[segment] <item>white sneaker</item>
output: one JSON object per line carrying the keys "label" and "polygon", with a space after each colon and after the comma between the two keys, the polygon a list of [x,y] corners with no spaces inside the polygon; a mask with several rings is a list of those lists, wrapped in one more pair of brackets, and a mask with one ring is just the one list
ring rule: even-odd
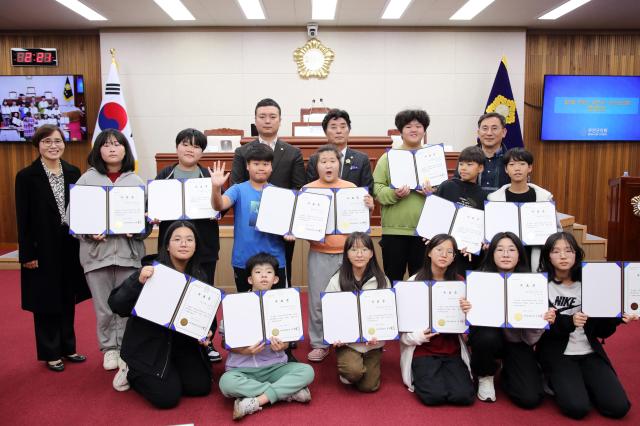
{"label": "white sneaker", "polygon": [[496,402],[496,397],[494,385],[494,376],[483,376],[478,378],[478,389],[477,396],[479,400],[486,402]]}
{"label": "white sneaker", "polygon": [[113,370],[118,369],[118,364],[119,352],[116,350],[109,350],[104,353],[103,364],[103,368],[106,370]]}
{"label": "white sneaker", "polygon": [[118,368],[121,369],[128,369],[126,362],[120,357],[120,353],[118,350],[118,360],[117,358]]}
{"label": "white sneaker", "polygon": [[340,382],[346,385],[351,385],[352,383],[345,377],[341,375],[339,375],[339,378]]}
{"label": "white sneaker", "polygon": [[239,398],[234,401],[233,420],[237,420],[247,415],[252,414],[263,409],[260,406],[257,398]]}
{"label": "white sneaker", "polygon": [[291,395],[286,398],[286,401],[289,402],[296,401],[294,402],[306,403],[310,401],[311,397],[310,390],[306,387],[302,389]]}
{"label": "white sneaker", "polygon": [[127,378],[128,370],[128,366],[124,362],[124,368],[119,368],[114,378],[112,383],[113,387],[116,391],[123,392],[129,390],[130,386]]}

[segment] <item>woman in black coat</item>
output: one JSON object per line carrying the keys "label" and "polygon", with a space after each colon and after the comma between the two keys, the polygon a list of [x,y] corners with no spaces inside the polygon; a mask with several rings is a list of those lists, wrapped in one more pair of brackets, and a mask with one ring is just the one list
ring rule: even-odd
{"label": "woman in black coat", "polygon": [[31,141],[41,155],[30,165],[17,173],[15,187],[17,225],[21,271],[22,309],[33,312],[34,318],[37,354],[38,360],[45,361],[49,369],[59,372],[64,370],[63,358],[71,362],[82,362],[87,358],[76,353],[76,341],[74,329],[75,304],[91,297],[79,262],[78,241],[70,235],[68,226],[62,222],[69,199],[69,185],[75,183],[81,175],[79,169],[61,159],[65,146],[63,133],[58,127],[51,125],[40,126]]}

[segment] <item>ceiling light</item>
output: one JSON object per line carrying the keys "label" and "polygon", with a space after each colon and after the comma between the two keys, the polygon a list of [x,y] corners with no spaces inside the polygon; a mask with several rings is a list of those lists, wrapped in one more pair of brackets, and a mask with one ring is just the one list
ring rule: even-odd
{"label": "ceiling light", "polygon": [[154,0],[154,2],[168,14],[172,19],[176,21],[195,20],[195,17],[191,13],[184,5],[180,0]]}
{"label": "ceiling light", "polygon": [[455,13],[448,19],[453,20],[471,20],[478,14],[492,3],[495,1],[493,0],[469,0]]}
{"label": "ceiling light", "polygon": [[77,0],[56,0],[57,2],[70,9],[76,13],[91,21],[106,21],[106,18],[87,6],[81,3]]}
{"label": "ceiling light", "polygon": [[400,19],[408,7],[412,0],[388,0],[381,18],[384,19]]}
{"label": "ceiling light", "polygon": [[242,9],[246,19],[253,20],[264,20],[265,18],[264,10],[260,0],[237,0],[239,4]]}
{"label": "ceiling light", "polygon": [[317,20],[335,20],[335,15],[337,3],[337,0],[312,0],[312,19]]}
{"label": "ceiling light", "polygon": [[562,16],[587,3],[592,0],[571,0],[556,8],[538,18],[540,20],[553,20],[557,19]]}

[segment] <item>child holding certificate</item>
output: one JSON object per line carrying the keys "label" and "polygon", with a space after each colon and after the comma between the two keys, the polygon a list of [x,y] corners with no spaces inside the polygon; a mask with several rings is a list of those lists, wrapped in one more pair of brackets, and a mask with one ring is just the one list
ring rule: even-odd
{"label": "child holding certificate", "polygon": [[604,416],[615,418],[623,418],[630,409],[630,402],[599,339],[604,339],[612,335],[619,324],[638,320],[638,316],[624,313],[622,318],[590,318],[581,311],[581,282],[582,276],[581,265],[585,254],[571,233],[560,232],[549,236],[542,250],[540,270],[548,273],[549,283],[549,303],[557,309],[558,315],[556,321],[540,340],[537,347],[543,370],[548,377],[550,388],[554,392],[556,402],[563,413],[571,418],[580,419],[587,415],[592,405]]}
{"label": "child holding certificate", "polygon": [[[235,398],[233,414],[233,419],[236,420],[260,410],[268,403],[273,404],[280,401],[307,403],[312,399],[308,386],[314,379],[314,370],[309,365],[295,362],[288,362],[285,350],[289,345],[272,335],[269,346],[262,341],[248,347],[231,349],[226,360],[226,371],[220,379],[219,388],[223,395]],[[280,281],[277,274],[279,263],[275,257],[264,253],[259,253],[248,259],[246,266],[247,279],[252,291],[267,291]],[[225,327],[221,326],[221,334]]]}
{"label": "child holding certificate", "polygon": [[[553,201],[553,195],[547,190],[529,182],[529,178],[532,172],[532,167],[534,158],[532,154],[523,148],[512,148],[504,155],[503,161],[507,176],[508,175],[512,182],[503,186],[494,192],[487,195],[487,200],[519,203],[549,201]],[[537,271],[540,261],[540,247],[526,246],[525,250],[530,261],[531,271]]]}
{"label": "child holding certificate", "polygon": [[[385,274],[393,281],[402,280],[407,269],[410,275],[415,274],[421,266],[424,258],[424,244],[421,238],[415,235],[416,229],[425,200],[424,191],[413,191],[406,185],[396,188],[391,185],[391,178],[388,154],[384,153],[379,159],[373,174],[374,182],[373,195],[381,205],[381,213],[382,235],[380,242],[382,253]],[[395,125],[400,132],[403,142],[399,149],[408,150],[416,150],[421,148],[430,119],[425,110],[405,110],[398,113],[395,118]]]}
{"label": "child holding certificate", "polygon": [[[498,359],[502,359],[502,383],[505,392],[515,404],[523,408],[535,408],[541,403],[544,395],[541,375],[533,347],[540,338],[545,329],[505,329],[494,327],[472,326],[470,330],[469,341],[472,350],[471,363],[472,372],[478,377],[478,398],[485,402],[492,402],[496,400],[494,384],[494,376],[498,369]],[[503,232],[495,235],[490,244],[480,271],[504,273],[525,272],[529,270],[524,248],[519,238],[511,232]],[[544,315],[543,319],[551,324],[555,321],[555,310],[551,308]]]}
{"label": "child holding certificate", "polygon": [[[280,265],[285,265],[285,248],[284,239],[296,240],[291,236],[283,237],[258,231],[255,226],[263,188],[267,185],[272,171],[273,153],[272,149],[264,144],[255,144],[245,153],[246,163],[246,168],[249,174],[249,180],[244,182],[232,185],[223,195],[220,190],[229,177],[229,173],[224,172],[224,163],[216,162],[210,171],[212,186],[212,207],[217,211],[224,211],[234,206],[234,239],[232,253],[232,262],[236,287],[238,292],[245,292],[251,290],[248,281],[249,272],[244,268],[250,257],[260,252],[265,252],[275,257]],[[276,272],[280,280],[276,287],[286,287],[285,267],[281,267]]]}
{"label": "child holding certificate", "polygon": [[[421,332],[401,333],[400,345],[401,351],[400,362],[403,381],[410,390],[415,392],[423,403],[428,406],[448,404],[457,405],[471,405],[474,400],[474,386],[471,375],[469,353],[461,334],[439,334],[427,329]],[[464,279],[456,273],[455,258],[457,251],[456,241],[453,237],[445,234],[438,234],[427,243],[425,260],[423,267],[416,275],[409,278],[410,281],[460,281]],[[461,299],[460,307],[465,313],[471,304]]]}
{"label": "child holding certificate", "polygon": [[[326,235],[323,242],[310,241],[310,248],[308,258],[308,274],[309,278],[308,287],[309,320],[308,329],[312,349],[306,357],[311,361],[320,362],[329,354],[329,346],[323,342],[322,313],[320,293],[324,291],[331,277],[338,269],[342,262],[344,244],[348,236],[341,235]],[[318,179],[308,184],[303,188],[356,188],[353,183],[340,179],[340,160],[342,155],[334,145],[325,145],[316,150]],[[368,193],[365,197],[365,205],[371,210],[374,206],[372,197]]]}
{"label": "child holding certificate", "polygon": [[[325,292],[355,291],[390,288],[390,283],[379,265],[374,251],[373,242],[368,234],[360,232],[351,233],[345,242],[342,263],[339,271],[331,278]],[[380,366],[384,342],[378,342],[375,338],[365,343],[350,343],[345,345],[340,342],[335,342],[338,371],[340,381],[345,384],[353,384],[360,392],[375,392],[380,386]]]}
{"label": "child holding certificate", "polygon": [[[120,369],[114,380],[114,387],[120,391],[128,390],[130,386],[157,408],[171,408],[177,405],[183,395],[194,396],[204,396],[209,394],[211,389],[211,367],[207,359],[205,349],[212,335],[210,331],[207,341],[202,342],[147,320],[134,316],[128,320],[124,335],[121,354],[128,367]],[[158,252],[157,261],[178,271],[204,281],[207,275],[200,269],[200,242],[195,226],[190,222],[176,221],[169,226]],[[108,299],[109,305],[113,311],[122,317],[129,317],[146,282],[154,273],[154,266],[145,266],[132,274],[118,287],[113,290]]]}
{"label": "child holding certificate", "polygon": [[[176,151],[179,163],[168,166],[160,171],[155,179],[187,179],[211,177],[206,167],[201,166],[198,162],[207,146],[207,137],[201,132],[192,128],[181,130],[176,137]],[[219,232],[218,221],[214,219],[196,219],[192,221],[201,237],[201,267],[206,275],[206,282],[214,285],[213,281],[219,252]],[[174,221],[159,221],[158,246],[163,242],[167,229]],[[219,353],[211,345],[208,355],[211,362],[218,362],[222,359]],[[215,319],[211,329],[215,334],[216,324]]]}
{"label": "child holding certificate", "polygon": [[[113,313],[107,302],[110,293],[141,266],[141,260],[145,254],[144,240],[153,229],[149,223],[141,234],[95,235],[84,235],[80,237],[80,261],[84,269],[86,279],[92,295],[96,317],[99,348],[104,353],[103,366],[105,370],[114,370],[122,366],[119,354],[127,319]],[[77,181],[77,185],[110,186],[121,186],[125,187],[144,186],[142,179],[134,172],[135,162],[128,140],[121,132],[113,129],[101,131],[97,137],[88,158],[89,168]],[[67,208],[67,217],[71,214]]]}

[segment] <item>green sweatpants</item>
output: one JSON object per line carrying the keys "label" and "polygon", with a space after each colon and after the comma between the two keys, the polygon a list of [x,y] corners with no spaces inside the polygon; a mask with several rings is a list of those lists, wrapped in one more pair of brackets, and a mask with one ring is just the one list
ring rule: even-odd
{"label": "green sweatpants", "polygon": [[235,368],[224,373],[220,379],[219,388],[223,395],[236,398],[255,397],[266,394],[271,404],[284,399],[309,385],[314,379],[314,369],[309,365],[295,362],[281,363],[265,367],[249,368]]}

